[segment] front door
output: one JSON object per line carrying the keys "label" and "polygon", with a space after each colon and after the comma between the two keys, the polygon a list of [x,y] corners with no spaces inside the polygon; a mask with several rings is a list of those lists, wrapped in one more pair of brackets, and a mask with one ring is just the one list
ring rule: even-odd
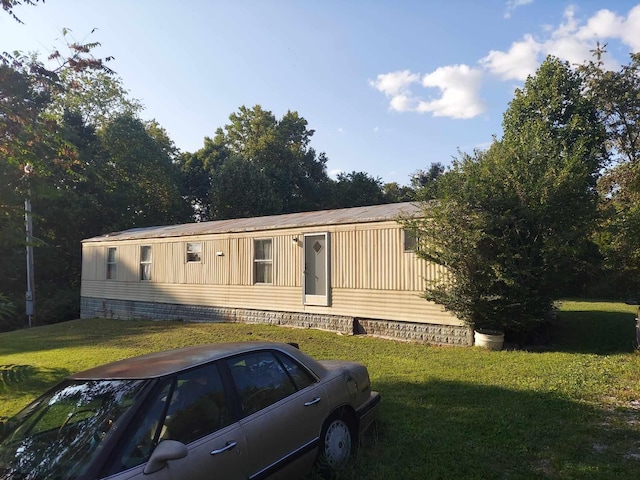
{"label": "front door", "polygon": [[326,306],[330,305],[329,237],[329,233],[321,233],[317,234],[310,234],[304,235],[304,305],[313,305]]}

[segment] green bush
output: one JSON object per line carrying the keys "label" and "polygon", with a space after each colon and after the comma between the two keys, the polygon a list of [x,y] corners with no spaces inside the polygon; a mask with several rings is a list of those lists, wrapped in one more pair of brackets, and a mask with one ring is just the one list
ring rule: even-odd
{"label": "green bush", "polygon": [[17,324],[16,311],[15,305],[13,303],[7,296],[0,292],[0,331],[10,330],[16,327]]}

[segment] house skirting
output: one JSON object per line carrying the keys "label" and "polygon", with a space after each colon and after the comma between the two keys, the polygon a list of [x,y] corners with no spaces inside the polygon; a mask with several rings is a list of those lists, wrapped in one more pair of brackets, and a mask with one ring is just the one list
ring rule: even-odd
{"label": "house skirting", "polygon": [[178,320],[194,322],[235,322],[284,326],[325,330],[346,334],[363,334],[400,340],[418,341],[433,344],[468,346],[473,344],[473,333],[469,327],[462,325],[458,326],[376,319],[366,319],[347,316],[311,313],[270,311],[236,308],[225,308],[206,306],[173,304],[87,297],[81,297],[81,318],[140,319],[167,320]]}

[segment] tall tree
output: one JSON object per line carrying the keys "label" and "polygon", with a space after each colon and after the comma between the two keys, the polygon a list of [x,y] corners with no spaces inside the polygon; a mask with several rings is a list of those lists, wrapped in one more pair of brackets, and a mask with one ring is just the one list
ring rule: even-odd
{"label": "tall tree", "polygon": [[396,182],[391,182],[383,184],[383,192],[386,203],[396,203],[413,201],[415,198],[415,193],[414,189],[410,186],[403,185],[403,187]]}
{"label": "tall tree", "polygon": [[151,129],[140,120],[129,114],[125,114],[112,119],[98,132],[104,156],[99,166],[103,189],[102,226],[111,230],[142,226],[178,223],[186,221],[189,215],[186,203],[180,194],[179,181],[179,169],[172,157],[172,145],[165,134],[158,136],[157,126],[151,123]]}
{"label": "tall tree", "polygon": [[97,128],[104,126],[107,120],[116,116],[127,114],[135,116],[139,114],[143,108],[140,100],[129,98],[129,93],[124,87],[121,79],[110,72],[99,70],[87,70],[75,71],[68,68],[59,73],[59,80],[66,88],[62,89],[52,100],[48,107],[50,113],[59,118],[67,111],[80,115],[84,123],[92,125]]}
{"label": "tall tree", "polygon": [[413,173],[411,180],[411,184],[414,189],[419,192],[419,199],[423,201],[431,200],[438,197],[438,182],[445,172],[445,168],[443,164],[439,162],[432,162],[428,170],[419,170]]}
{"label": "tall tree", "polygon": [[581,66],[579,70],[586,85],[585,94],[597,104],[600,120],[606,128],[608,150],[610,161],[599,182],[602,215],[600,227],[595,238],[603,255],[605,282],[599,282],[598,291],[605,294],[635,296],[640,288],[640,53],[632,54],[630,63],[622,66],[619,71],[607,71],[602,60],[606,48],[599,45],[594,52],[594,59]]}
{"label": "tall tree", "polygon": [[445,267],[448,276],[427,286],[425,297],[441,304],[475,327],[505,329],[522,334],[549,316],[555,298],[564,292],[563,288],[577,277],[573,275],[583,267],[596,215],[597,196],[595,188],[597,175],[605,159],[604,132],[598,120],[594,103],[583,96],[581,78],[566,64],[550,56],[540,67],[535,76],[528,79],[523,89],[518,89],[504,116],[504,136],[486,151],[463,156],[439,181],[439,201],[424,204],[425,220],[407,223],[419,232],[419,255]]}
{"label": "tall tree", "polygon": [[[30,195],[34,205],[48,206],[58,196],[77,181],[81,164],[75,147],[66,139],[59,120],[47,114],[53,98],[63,93],[67,87],[60,77],[66,71],[80,72],[88,70],[108,71],[102,60],[92,57],[91,50],[97,44],[79,44],[75,42],[68,45],[70,53],[64,57],[58,53],[54,56],[58,59],[56,68],[48,68],[34,56],[16,55],[3,55],[0,62],[0,186],[0,227],[2,234],[0,253],[7,261],[0,263],[0,290],[16,300],[17,314],[23,313],[22,300],[25,284],[24,253],[25,239],[17,225],[22,225],[24,199]],[[46,245],[43,239],[49,235],[36,216],[36,245]],[[20,2],[4,2],[3,8],[15,6]]]}
{"label": "tall tree", "polygon": [[[286,213],[316,209],[326,204],[329,179],[326,173],[326,156],[322,153],[318,153],[309,145],[314,131],[309,129],[307,121],[296,112],[288,111],[279,121],[272,113],[257,105],[252,108],[240,107],[239,111],[230,115],[230,123],[217,130],[213,140],[206,139],[204,149],[194,154],[182,155],[181,162],[187,183],[184,190],[188,192],[192,204],[202,212],[209,212],[212,218],[218,218],[217,215],[232,216]],[[234,209],[234,198],[240,198],[238,191],[243,189],[242,199],[252,196],[263,199],[259,209],[250,211],[246,207],[255,202],[244,202]],[[232,178],[248,179],[248,169],[255,170],[248,185],[229,183]],[[213,204],[225,195],[229,196],[223,208]],[[265,197],[264,192],[250,189],[255,187],[264,188],[268,184],[269,195]],[[210,184],[210,191],[206,196],[204,190]],[[208,198],[213,191],[215,198]],[[231,163],[229,167],[224,168],[227,162]],[[220,172],[225,176],[218,178]]]}
{"label": "tall tree", "polygon": [[338,174],[334,187],[333,201],[332,206],[336,208],[340,208],[384,204],[388,201],[384,193],[382,180],[371,176],[365,172],[358,172],[354,171],[346,174],[342,173]]}
{"label": "tall tree", "polygon": [[[186,152],[180,155],[178,160],[182,173],[182,194],[191,207],[196,221],[206,221],[215,218],[216,213],[212,211],[216,209],[216,203],[220,200],[211,198],[213,186],[213,177],[225,161],[229,158],[230,154],[224,143],[224,136],[221,132],[216,141],[205,136],[203,148],[193,153]],[[216,186],[216,191],[224,193],[224,186],[222,190]]]}

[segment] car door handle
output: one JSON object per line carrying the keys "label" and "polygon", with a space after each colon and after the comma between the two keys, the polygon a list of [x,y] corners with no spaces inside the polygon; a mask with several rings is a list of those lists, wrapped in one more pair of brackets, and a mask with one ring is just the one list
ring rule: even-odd
{"label": "car door handle", "polygon": [[304,406],[310,406],[315,404],[321,401],[321,398],[319,397],[317,397],[312,400],[304,403]]}
{"label": "car door handle", "polygon": [[210,452],[210,455],[216,455],[232,449],[238,444],[234,441],[230,441],[226,443],[226,444],[224,448],[214,450]]}

